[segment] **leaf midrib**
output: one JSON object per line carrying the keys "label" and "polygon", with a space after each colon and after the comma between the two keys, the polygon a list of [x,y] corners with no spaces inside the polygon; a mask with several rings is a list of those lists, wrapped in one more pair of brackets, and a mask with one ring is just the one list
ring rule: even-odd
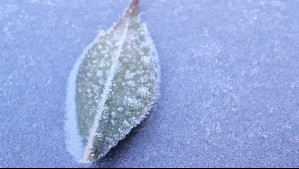
{"label": "leaf midrib", "polygon": [[90,163],[92,158],[90,160],[90,157],[94,142],[96,137],[96,133],[98,128],[100,124],[99,122],[102,116],[104,109],[105,104],[111,91],[112,83],[115,75],[118,68],[118,64],[120,56],[124,46],[127,34],[129,28],[130,18],[125,18],[129,20],[127,20],[125,26],[124,32],[121,38],[121,42],[118,49],[117,50],[112,58],[112,66],[111,66],[109,75],[107,78],[102,95],[101,96],[101,101],[99,105],[99,109],[96,113],[94,122],[89,133],[89,138],[86,146],[84,152],[85,150],[83,157],[83,163]]}

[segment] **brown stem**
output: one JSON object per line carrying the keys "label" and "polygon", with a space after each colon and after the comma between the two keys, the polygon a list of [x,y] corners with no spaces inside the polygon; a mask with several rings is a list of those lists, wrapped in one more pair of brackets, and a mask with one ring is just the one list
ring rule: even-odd
{"label": "brown stem", "polygon": [[120,27],[124,22],[124,21],[126,18],[137,17],[139,13],[139,8],[140,0],[132,0],[130,5],[128,9],[126,10],[124,15],[118,22],[115,26],[115,28]]}
{"label": "brown stem", "polygon": [[130,5],[126,13],[126,15],[128,15],[132,17],[137,16],[139,12],[139,8],[140,0],[132,0]]}

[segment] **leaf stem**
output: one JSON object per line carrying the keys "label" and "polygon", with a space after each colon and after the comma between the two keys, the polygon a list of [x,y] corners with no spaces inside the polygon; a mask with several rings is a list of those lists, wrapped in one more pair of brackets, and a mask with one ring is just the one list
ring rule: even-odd
{"label": "leaf stem", "polygon": [[134,17],[138,15],[139,11],[139,8],[140,0],[132,0],[130,5],[126,13],[126,15],[131,16],[129,17]]}
{"label": "leaf stem", "polygon": [[137,17],[139,13],[139,8],[140,0],[132,0],[129,6],[125,12],[120,20],[115,24],[114,28],[118,28],[122,26],[120,25],[123,25],[126,19],[129,19],[133,17]]}

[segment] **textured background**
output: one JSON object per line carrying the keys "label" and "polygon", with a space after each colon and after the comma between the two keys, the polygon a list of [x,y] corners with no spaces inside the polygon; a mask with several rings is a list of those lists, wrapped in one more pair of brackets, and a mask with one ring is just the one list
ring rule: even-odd
{"label": "textured background", "polygon": [[[147,23],[160,57],[161,73],[161,96],[148,119],[137,128],[105,158],[91,166],[96,167],[252,167],[299,167],[299,0],[250,0],[246,1],[230,0],[141,0],[142,20]],[[64,126],[66,82],[70,71],[77,58],[88,44],[93,41],[100,29],[108,29],[120,16],[129,3],[129,0],[15,0],[1,0],[0,6],[0,167],[80,167],[66,151],[64,140]]]}

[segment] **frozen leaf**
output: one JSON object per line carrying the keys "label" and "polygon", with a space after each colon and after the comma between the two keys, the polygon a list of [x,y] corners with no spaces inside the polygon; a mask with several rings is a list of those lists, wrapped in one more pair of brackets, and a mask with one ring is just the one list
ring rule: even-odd
{"label": "frozen leaf", "polygon": [[123,138],[146,117],[156,99],[158,92],[158,82],[159,78],[158,71],[158,58],[149,33],[145,24],[140,22],[139,9],[139,0],[133,0],[129,8],[121,19],[111,29],[106,32],[102,32],[90,46],[85,51],[75,64],[69,79],[69,84],[67,92],[67,118],[66,125],[68,150],[84,163],[90,163],[102,157]]}

